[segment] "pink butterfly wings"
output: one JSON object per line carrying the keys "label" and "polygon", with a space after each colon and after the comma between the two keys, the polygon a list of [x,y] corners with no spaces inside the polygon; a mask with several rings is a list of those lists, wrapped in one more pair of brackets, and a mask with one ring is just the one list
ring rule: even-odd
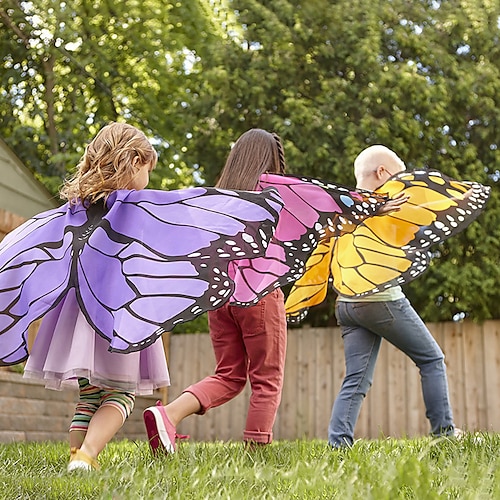
{"label": "pink butterfly wings", "polygon": [[284,207],[280,214],[275,234],[264,257],[248,260],[239,260],[229,263],[229,276],[234,280],[236,287],[230,301],[241,306],[252,304],[274,289],[296,280],[303,274],[306,261],[321,239],[337,236],[351,230],[365,218],[375,214],[386,201],[386,197],[357,192],[341,185],[307,177],[297,177],[289,175],[262,174],[258,188],[262,189],[272,187],[277,189],[284,203]]}

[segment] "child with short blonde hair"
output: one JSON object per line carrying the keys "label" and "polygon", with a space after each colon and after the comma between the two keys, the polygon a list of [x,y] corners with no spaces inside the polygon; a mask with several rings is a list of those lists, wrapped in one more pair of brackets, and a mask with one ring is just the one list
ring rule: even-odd
{"label": "child with short blonde hair", "polygon": [[[79,398],[69,431],[71,454],[68,470],[98,468],[97,457],[122,426],[133,410],[136,394],[150,394],[157,388],[170,384],[163,344],[158,342],[139,352],[124,354],[108,351],[109,343],[97,334],[79,309],[74,292],[70,291],[57,307],[48,312],[44,318],[25,368],[25,377],[45,379],[48,388],[59,388],[71,379],[78,378]],[[71,206],[104,204],[110,194],[119,189],[145,189],[149,180],[149,174],[156,166],[157,154],[145,135],[133,126],[123,123],[112,123],[102,128],[88,145],[73,177],[66,182],[60,192],[61,198],[66,199]]]}

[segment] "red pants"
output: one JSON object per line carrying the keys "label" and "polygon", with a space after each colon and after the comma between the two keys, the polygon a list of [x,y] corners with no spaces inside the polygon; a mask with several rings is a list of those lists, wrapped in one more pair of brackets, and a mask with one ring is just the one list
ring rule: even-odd
{"label": "red pants", "polygon": [[199,382],[188,387],[184,392],[191,392],[199,401],[201,406],[200,415],[211,408],[219,406],[236,397],[244,388],[248,378],[251,385],[251,394],[243,440],[269,444],[272,440],[272,430],[281,398],[286,351],[287,332],[283,292],[277,289],[259,301],[256,305],[246,308],[227,305],[208,313],[210,333],[217,365],[215,375],[207,377]]}

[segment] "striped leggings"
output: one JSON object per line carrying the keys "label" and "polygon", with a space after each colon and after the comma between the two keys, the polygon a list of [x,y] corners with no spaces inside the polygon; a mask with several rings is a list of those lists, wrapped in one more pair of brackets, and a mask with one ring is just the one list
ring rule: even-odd
{"label": "striped leggings", "polygon": [[99,408],[106,405],[115,407],[122,415],[124,423],[132,411],[135,401],[135,394],[120,390],[106,389],[91,385],[86,378],[78,378],[80,393],[79,400],[75,409],[75,413],[70,426],[70,431],[76,430],[86,432],[92,417]]}

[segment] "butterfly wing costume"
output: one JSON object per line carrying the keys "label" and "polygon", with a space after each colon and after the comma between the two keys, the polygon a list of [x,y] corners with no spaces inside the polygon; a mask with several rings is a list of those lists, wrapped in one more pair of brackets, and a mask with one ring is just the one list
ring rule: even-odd
{"label": "butterfly wing costume", "polygon": [[249,306],[273,290],[300,277],[308,256],[325,235],[352,232],[357,224],[376,213],[387,200],[385,195],[357,192],[345,187],[309,178],[264,174],[258,187],[261,193],[202,188],[166,192],[152,190],[115,192],[108,199],[105,207],[67,204],[34,217],[7,236],[0,244],[0,365],[17,364],[27,358],[27,329],[32,322],[44,317],[24,372],[25,376],[45,379],[47,388],[60,388],[62,382],[85,376],[92,384],[145,393],[169,383],[162,342],[154,342],[165,332],[231,300],[234,305]]}
{"label": "butterfly wing costume", "polygon": [[435,170],[416,170],[395,174],[376,192],[392,197],[404,191],[410,198],[398,212],[366,219],[351,232],[335,237],[322,239],[308,260],[302,277],[295,282],[286,302],[286,309],[289,322],[298,322],[302,320],[310,307],[319,304],[325,299],[329,283],[340,295],[351,297],[373,294],[388,288],[410,282],[419,276],[428,268],[431,258],[430,246],[441,242],[465,229],[483,211],[491,189],[476,182],[458,182]]}
{"label": "butterfly wing costume", "polygon": [[115,191],[108,199],[105,207],[96,204],[89,207],[68,204],[33,217],[8,235],[0,244],[0,365],[18,364],[27,358],[27,329],[31,323],[57,308],[70,293],[88,323],[109,345],[109,351],[124,353],[142,350],[180,322],[189,321],[203,312],[218,307],[228,300],[234,289],[234,283],[228,276],[228,263],[233,259],[263,255],[274,233],[282,203],[275,190],[267,190],[261,193],[222,190],[202,187],[175,191]]}
{"label": "butterfly wing costume", "polygon": [[235,291],[229,301],[235,305],[246,306],[256,303],[262,296],[277,288],[295,281],[304,273],[306,261],[321,240],[328,236],[350,233],[364,220],[375,215],[388,199],[385,195],[354,190],[344,186],[308,177],[300,177],[265,173],[261,176],[258,189],[276,188],[284,202],[284,207],[280,214],[276,231],[264,256],[251,259],[232,261],[229,265],[229,274],[236,284]]}

